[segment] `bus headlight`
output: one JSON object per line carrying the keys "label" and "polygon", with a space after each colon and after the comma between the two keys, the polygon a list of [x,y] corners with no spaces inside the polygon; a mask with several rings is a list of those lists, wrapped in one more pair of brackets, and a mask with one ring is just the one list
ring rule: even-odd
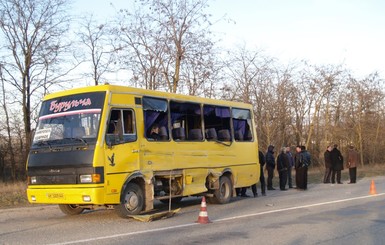
{"label": "bus headlight", "polygon": [[86,175],[80,175],[80,183],[99,183],[101,179],[100,176],[100,174],[88,174]]}
{"label": "bus headlight", "polygon": [[31,178],[30,176],[30,183],[32,184],[36,184],[37,182],[37,177],[36,176],[32,176]]}

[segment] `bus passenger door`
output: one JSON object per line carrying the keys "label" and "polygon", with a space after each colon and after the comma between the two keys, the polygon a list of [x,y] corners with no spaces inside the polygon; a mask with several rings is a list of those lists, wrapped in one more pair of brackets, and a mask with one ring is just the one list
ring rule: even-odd
{"label": "bus passenger door", "polygon": [[135,114],[133,109],[112,109],[110,115],[108,122],[106,135],[105,138],[106,143],[105,150],[105,161],[107,192],[108,194],[120,193],[121,187],[126,178],[126,175],[138,169],[139,147],[137,137],[137,133],[135,125]]}

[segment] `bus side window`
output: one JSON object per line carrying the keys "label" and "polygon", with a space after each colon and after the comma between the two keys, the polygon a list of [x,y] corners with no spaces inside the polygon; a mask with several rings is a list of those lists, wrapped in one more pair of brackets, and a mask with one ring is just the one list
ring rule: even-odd
{"label": "bus side window", "polygon": [[133,120],[132,111],[130,110],[124,110],[123,113],[124,134],[132,134],[134,133],[133,126]]}
{"label": "bus side window", "polygon": [[129,142],[136,141],[136,136],[135,132],[133,111],[128,109],[113,109],[110,114],[110,119],[108,123],[106,138],[106,143],[110,145],[114,145]]}
{"label": "bus side window", "polygon": [[144,124],[144,133],[147,140],[151,142],[156,141],[169,141],[168,116],[168,103],[166,99],[162,99],[149,97],[143,97],[142,100],[143,104]]}
{"label": "bus side window", "polygon": [[232,111],[234,134],[234,139],[237,141],[252,141],[253,139],[251,130],[252,128],[251,112],[247,109],[243,109],[233,108]]}
{"label": "bus side window", "polygon": [[230,120],[231,119],[230,108],[221,106],[209,105],[204,105],[203,109],[204,117],[204,123],[206,130],[206,141],[230,141],[232,140]]}
{"label": "bus side window", "polygon": [[184,102],[174,101],[170,101],[170,112],[171,124],[173,128],[172,131],[173,139],[179,141],[183,141],[187,140],[194,141],[199,141],[203,140],[202,129],[202,114],[201,105],[198,103]]}

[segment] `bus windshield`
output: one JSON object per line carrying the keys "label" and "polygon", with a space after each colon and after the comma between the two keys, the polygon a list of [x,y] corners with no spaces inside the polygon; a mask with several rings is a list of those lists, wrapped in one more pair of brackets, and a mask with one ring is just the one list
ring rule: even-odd
{"label": "bus windshield", "polygon": [[49,147],[53,145],[64,145],[77,143],[84,144],[95,143],[100,123],[100,119],[105,96],[105,92],[97,92],[95,93],[89,93],[79,94],[57,98],[45,101],[42,104],[38,123],[33,140],[32,148]]}

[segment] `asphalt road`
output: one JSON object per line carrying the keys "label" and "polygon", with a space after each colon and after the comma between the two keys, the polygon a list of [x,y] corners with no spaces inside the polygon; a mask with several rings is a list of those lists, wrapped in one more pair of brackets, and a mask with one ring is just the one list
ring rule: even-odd
{"label": "asphalt road", "polygon": [[[137,244],[235,244],[239,245],[244,244],[294,244],[384,244],[385,224],[385,182],[383,177],[373,178],[375,182],[377,195],[369,195],[371,179],[362,179],[356,184],[347,184],[339,185],[323,184],[309,185],[309,191],[299,191],[292,189],[283,192],[278,190],[268,191],[266,196],[254,198],[233,198],[231,203],[224,205],[213,205],[207,204],[208,219],[212,222],[208,224],[197,224],[202,199],[193,197],[185,199],[177,207],[182,209],[171,218],[148,222],[142,222],[132,219],[123,219],[118,217],[113,210],[101,210],[91,211],[75,216],[66,216],[55,206],[38,206],[30,208],[0,209],[0,244]],[[168,206],[158,205],[158,210],[167,210]]]}

